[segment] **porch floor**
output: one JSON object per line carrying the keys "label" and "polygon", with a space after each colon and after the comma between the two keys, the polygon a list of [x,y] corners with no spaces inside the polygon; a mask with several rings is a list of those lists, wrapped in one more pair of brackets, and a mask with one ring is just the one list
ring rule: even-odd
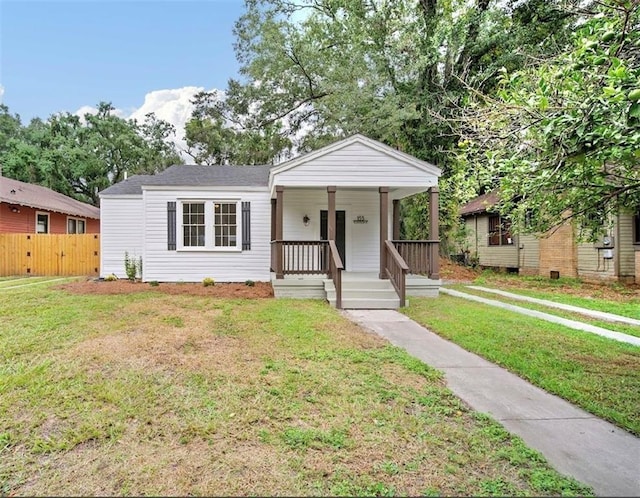
{"label": "porch floor", "polygon": [[[358,272],[346,271],[342,273],[343,295],[343,309],[395,309],[399,307],[399,300],[389,280],[379,280],[377,272]],[[282,279],[276,279],[273,272],[271,280],[276,298],[311,298],[328,300],[330,304],[335,305],[335,290],[332,282],[325,274],[313,275],[287,275]],[[438,297],[441,280],[433,280],[421,275],[407,275],[406,282],[406,292],[408,297]]]}

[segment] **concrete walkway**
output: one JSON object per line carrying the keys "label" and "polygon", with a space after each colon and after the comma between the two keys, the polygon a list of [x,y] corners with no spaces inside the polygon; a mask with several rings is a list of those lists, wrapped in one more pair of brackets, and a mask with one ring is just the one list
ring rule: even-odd
{"label": "concrete walkway", "polygon": [[640,346],[640,338],[619,332],[613,331],[589,324],[574,320],[568,319],[547,313],[522,307],[507,303],[474,295],[443,287],[439,291],[446,294],[509,310],[518,313],[562,325],[566,327],[591,333],[636,346]]}
{"label": "concrete walkway", "polygon": [[532,297],[480,286],[468,285],[464,287],[472,289],[495,294],[512,299],[539,304],[549,307],[577,313],[594,318],[606,321],[622,323],[636,326],[640,326],[640,320],[597,310],[593,310],[576,306]]}
{"label": "concrete walkway", "polygon": [[388,310],[344,310],[343,315],[361,326],[386,338],[393,344],[407,350],[411,355],[444,372],[448,387],[475,410],[489,414],[511,432],[519,436],[531,447],[541,452],[555,469],[593,487],[598,496],[640,496],[640,439],[611,424],[600,419],[547,392],[532,385],[513,374],[436,335],[400,313]]}

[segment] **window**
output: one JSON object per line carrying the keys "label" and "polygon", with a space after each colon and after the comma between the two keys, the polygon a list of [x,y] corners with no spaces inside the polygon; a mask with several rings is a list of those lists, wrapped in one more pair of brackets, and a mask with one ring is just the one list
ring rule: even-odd
{"label": "window", "polygon": [[492,246],[511,245],[513,242],[511,234],[511,222],[497,215],[490,215],[488,222],[488,245]]}
{"label": "window", "polygon": [[49,234],[49,214],[42,212],[36,212],[36,233],[43,234]]}
{"label": "window", "polygon": [[205,247],[205,205],[202,201],[197,203],[183,203],[183,245],[186,247]]}
{"label": "window", "polygon": [[636,244],[640,244],[640,211],[634,216],[633,221],[633,243]]}
{"label": "window", "polygon": [[181,249],[191,249],[232,251],[241,250],[241,238],[242,228],[240,202],[224,200],[206,200],[192,201],[188,200],[181,203],[182,209],[182,240]]}
{"label": "window", "polygon": [[237,245],[236,239],[237,229],[237,203],[214,203],[214,228],[215,234],[214,243],[215,247],[236,247]]}
{"label": "window", "polygon": [[67,234],[82,234],[86,233],[86,221],[83,219],[67,217]]}

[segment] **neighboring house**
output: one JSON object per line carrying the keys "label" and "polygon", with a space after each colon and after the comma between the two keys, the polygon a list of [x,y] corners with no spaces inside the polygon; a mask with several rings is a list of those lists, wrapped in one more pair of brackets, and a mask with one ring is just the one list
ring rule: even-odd
{"label": "neighboring house", "polygon": [[100,212],[99,208],[81,202],[42,186],[31,184],[0,176],[0,233],[74,234],[91,233],[100,233]]}
{"label": "neighboring house", "polygon": [[631,282],[640,280],[640,214],[619,213],[614,220],[611,228],[606,228],[606,233],[596,242],[578,242],[575,229],[571,223],[565,223],[549,235],[512,234],[510,221],[501,217],[493,208],[499,200],[497,190],[471,200],[461,208],[460,214],[464,221],[467,235],[467,247],[472,258],[476,258],[480,266],[500,268],[525,274],[552,277],[578,277],[586,280]]}
{"label": "neighboring house", "polygon": [[[101,192],[101,275],[124,276],[124,253],[143,258],[143,281],[197,282],[208,276],[222,282],[273,281],[276,295],[326,297],[338,307],[396,307],[403,304],[407,280],[410,293],[437,295],[439,283],[438,266],[437,185],[440,170],[432,165],[360,135],[356,135],[277,166],[208,166],[178,165],[152,176],[134,176]],[[430,191],[432,241],[399,242],[399,199],[424,191]],[[430,279],[405,279],[406,272],[429,274]],[[342,276],[346,282],[342,292]]]}

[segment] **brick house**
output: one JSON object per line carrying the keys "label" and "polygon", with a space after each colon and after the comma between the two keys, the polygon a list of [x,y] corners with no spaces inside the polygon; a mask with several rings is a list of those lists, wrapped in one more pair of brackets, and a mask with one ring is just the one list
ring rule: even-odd
{"label": "brick house", "polygon": [[541,235],[512,233],[510,221],[492,210],[499,200],[497,191],[491,191],[472,200],[461,208],[460,215],[464,221],[467,236],[466,247],[472,257],[477,258],[480,266],[498,268],[529,275],[573,277],[594,281],[605,281],[640,282],[640,213],[618,213],[614,218],[611,225],[597,242],[578,242],[575,229],[571,223],[565,223],[551,234]]}
{"label": "brick house", "polygon": [[42,186],[27,183],[4,177],[0,177],[0,233],[80,234],[85,233],[100,233],[100,211],[97,207],[81,202]]}

